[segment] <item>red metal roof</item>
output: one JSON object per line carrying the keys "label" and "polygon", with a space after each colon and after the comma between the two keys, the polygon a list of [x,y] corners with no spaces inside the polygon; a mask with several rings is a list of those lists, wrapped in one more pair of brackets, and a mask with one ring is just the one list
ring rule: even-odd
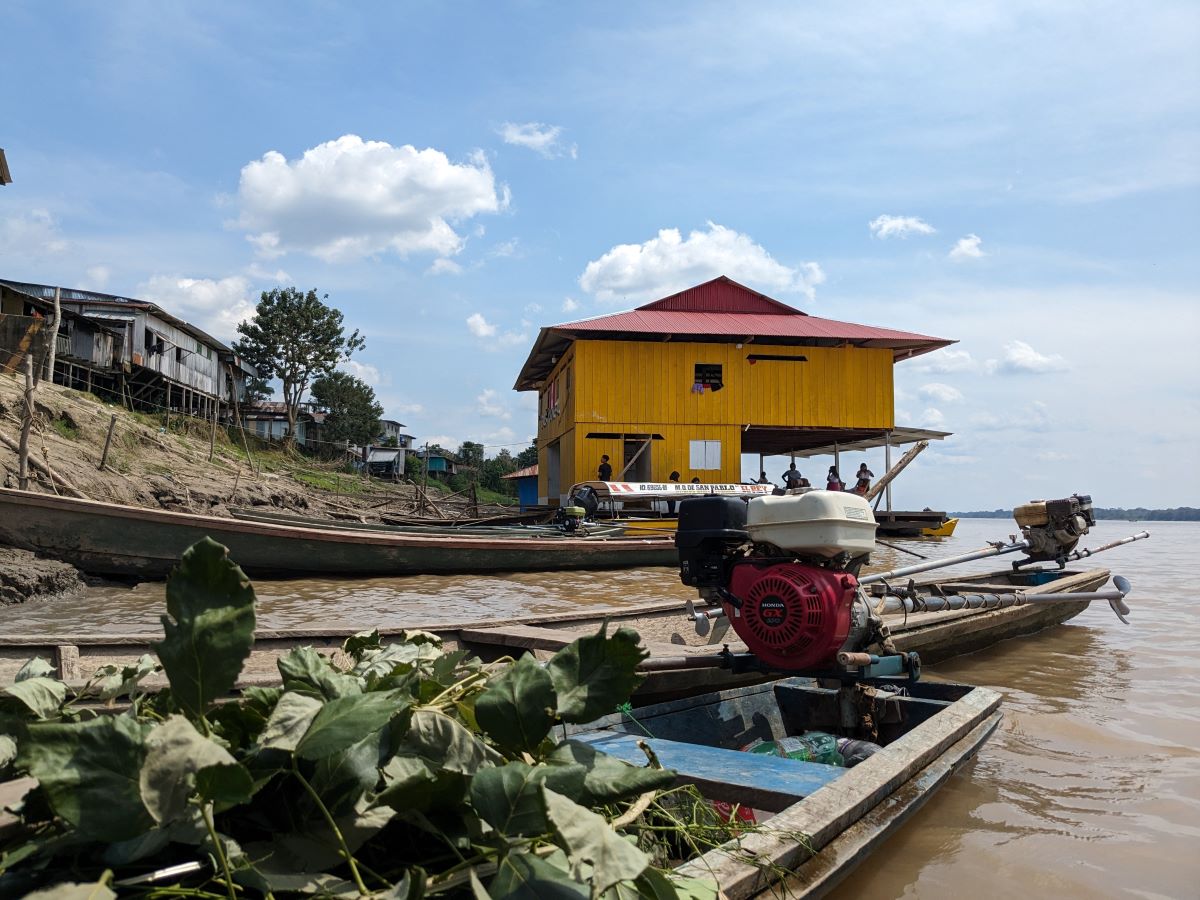
{"label": "red metal roof", "polygon": [[501,476],[502,479],[514,479],[526,477],[537,477],[539,473],[538,463],[522,469],[520,469],[506,475]]}
{"label": "red metal roof", "polygon": [[638,339],[638,335],[677,336],[686,339],[722,338],[782,344],[826,344],[850,343],[859,346],[892,349],[897,359],[915,356],[952,344],[953,340],[914,333],[811,316],[735,282],[724,276],[632,310],[543,328],[518,377],[515,390],[534,390],[552,369],[555,360],[576,340],[609,336],[615,339]]}

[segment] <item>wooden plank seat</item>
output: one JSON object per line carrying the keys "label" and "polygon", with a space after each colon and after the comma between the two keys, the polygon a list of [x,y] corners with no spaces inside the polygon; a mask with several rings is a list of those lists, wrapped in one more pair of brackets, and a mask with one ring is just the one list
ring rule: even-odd
{"label": "wooden plank seat", "polygon": [[663,766],[676,771],[680,781],[696,785],[706,797],[775,812],[779,811],[841,777],[847,770],[836,766],[728,749],[605,731],[593,731],[572,735],[573,739],[586,742],[595,748],[630,763],[644,765],[647,757],[637,744],[644,741],[654,752]]}

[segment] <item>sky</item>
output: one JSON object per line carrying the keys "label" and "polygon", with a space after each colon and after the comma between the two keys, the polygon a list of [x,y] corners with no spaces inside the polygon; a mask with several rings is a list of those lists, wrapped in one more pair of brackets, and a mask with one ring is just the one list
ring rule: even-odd
{"label": "sky", "polygon": [[[919,456],[894,486],[897,508],[987,509],[1088,492],[1098,506],[1200,507],[1200,5],[1190,2],[673,3],[60,3],[6,2],[1,137],[14,182],[0,189],[0,277],[110,292],[154,301],[228,342],[263,291],[280,285],[319,290],[368,341],[343,367],[371,384],[387,412],[419,441],[521,451],[536,433],[536,395],[511,389],[540,327],[627,309],[722,274],[813,315],[956,339],[952,347],[896,365],[896,424],[954,432]],[[844,472],[864,460],[881,475],[883,450],[842,458]],[[821,475],[827,459],[800,466]]]}

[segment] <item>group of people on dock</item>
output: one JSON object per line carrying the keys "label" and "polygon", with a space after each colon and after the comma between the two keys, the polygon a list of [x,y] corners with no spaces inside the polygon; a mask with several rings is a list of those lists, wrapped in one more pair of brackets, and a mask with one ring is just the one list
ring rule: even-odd
{"label": "group of people on dock", "polygon": [[[860,466],[855,475],[856,481],[853,487],[847,488],[840,476],[836,466],[830,466],[827,473],[825,489],[836,491],[848,490],[853,493],[866,494],[870,487],[874,473],[868,469],[867,465],[864,461]],[[783,486],[788,489],[811,488],[812,484],[793,464],[782,474]],[[757,483],[762,484],[772,484],[766,473],[762,471]]]}

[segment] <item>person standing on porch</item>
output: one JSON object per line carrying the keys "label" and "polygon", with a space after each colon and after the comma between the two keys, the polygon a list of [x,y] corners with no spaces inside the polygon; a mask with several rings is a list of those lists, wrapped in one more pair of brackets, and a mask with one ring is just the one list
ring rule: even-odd
{"label": "person standing on porch", "polygon": [[874,476],[872,472],[868,469],[866,462],[863,462],[856,473],[856,483],[854,491],[860,494],[866,494],[871,485],[871,480]]}
{"label": "person standing on porch", "polygon": [[612,467],[609,462],[609,455],[602,455],[598,470],[598,480],[607,482],[612,480]]}

